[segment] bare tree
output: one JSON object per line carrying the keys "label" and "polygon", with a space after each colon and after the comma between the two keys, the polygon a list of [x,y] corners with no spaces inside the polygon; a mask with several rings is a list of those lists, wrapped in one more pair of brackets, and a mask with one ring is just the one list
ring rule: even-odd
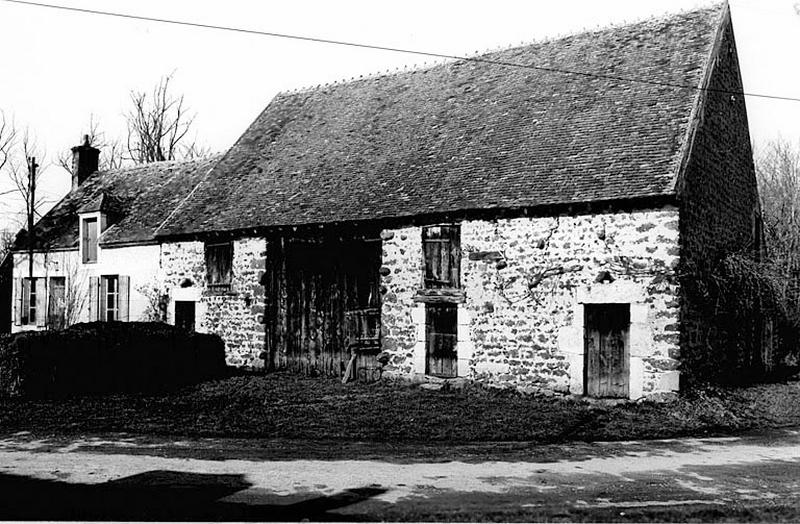
{"label": "bare tree", "polygon": [[[16,130],[13,121],[9,122],[6,118],[4,113],[0,110],[0,171],[1,173],[8,163],[12,155],[14,146],[16,142]],[[5,192],[0,192],[0,195],[7,194],[11,191],[7,191]]]}
{"label": "bare tree", "polygon": [[28,128],[20,131],[3,119],[3,127],[7,129],[6,139],[2,141],[4,145],[2,155],[2,170],[10,183],[11,189],[4,191],[0,195],[15,194],[21,200],[25,208],[24,215],[26,219],[27,242],[29,254],[29,271],[32,276],[33,268],[32,255],[35,242],[33,234],[33,225],[42,215],[42,209],[52,202],[36,190],[39,181],[45,169],[40,169],[44,163],[45,152],[40,148]]}
{"label": "bare tree", "polygon": [[169,160],[193,158],[205,152],[202,148],[198,147],[195,142],[188,143],[188,136],[195,117],[185,105],[183,95],[173,95],[170,90],[171,74],[162,78],[150,94],[143,91],[131,91],[132,108],[126,115],[128,131],[127,142],[127,150],[130,160],[138,164]]}
{"label": "bare tree", "polygon": [[800,141],[796,146],[784,140],[778,140],[768,144],[756,153],[756,166],[764,225],[765,240],[767,249],[767,262],[786,277],[783,291],[787,305],[794,304],[794,313],[800,317],[800,308],[797,303],[800,293]]}
{"label": "bare tree", "polygon": [[74,262],[70,257],[65,262],[64,272],[65,278],[64,301],[64,328],[79,322],[81,314],[88,301],[88,279],[87,274],[79,270],[79,265]]}
{"label": "bare tree", "polygon": [[[109,139],[98,123],[95,119],[93,114],[90,114],[87,131],[80,136],[87,136],[90,145],[100,150],[99,171],[109,171],[121,168],[123,165],[125,149],[122,143],[119,139]],[[73,168],[72,164],[73,160],[72,154],[69,150],[65,150],[57,159],[57,163],[66,170],[71,172]]]}
{"label": "bare tree", "polygon": [[15,234],[11,231],[7,230],[0,230],[0,261],[2,261],[5,256],[11,249],[14,243],[15,238]]}

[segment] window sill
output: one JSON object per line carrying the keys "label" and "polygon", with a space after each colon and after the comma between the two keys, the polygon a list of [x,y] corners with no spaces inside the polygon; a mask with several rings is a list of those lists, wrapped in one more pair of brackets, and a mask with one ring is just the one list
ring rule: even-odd
{"label": "window sill", "polygon": [[440,289],[418,289],[413,299],[416,302],[430,304],[455,304],[464,303],[466,300],[466,295],[463,289],[447,288],[442,288]]}

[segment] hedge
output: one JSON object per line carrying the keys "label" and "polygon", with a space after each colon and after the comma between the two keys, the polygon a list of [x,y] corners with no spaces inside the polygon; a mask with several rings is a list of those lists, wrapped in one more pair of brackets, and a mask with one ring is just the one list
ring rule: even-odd
{"label": "hedge", "polygon": [[224,342],[216,335],[193,333],[167,324],[151,322],[93,322],[77,324],[64,330],[25,332],[0,337],[0,394],[7,396],[21,396],[32,397],[125,392],[150,392],[164,390],[221,376],[225,369]]}

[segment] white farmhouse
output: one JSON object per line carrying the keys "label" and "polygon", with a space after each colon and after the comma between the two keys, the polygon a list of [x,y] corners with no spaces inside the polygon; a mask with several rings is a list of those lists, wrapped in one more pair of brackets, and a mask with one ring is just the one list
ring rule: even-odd
{"label": "white farmhouse", "polygon": [[73,149],[72,190],[34,226],[32,265],[27,234],[23,232],[18,238],[13,253],[13,285],[12,332],[57,327],[78,322],[100,320],[156,320],[164,317],[165,306],[158,279],[160,248],[153,235],[164,219],[189,192],[209,169],[214,160],[202,160],[187,162],[163,162],[106,172],[98,171],[99,150],[86,143]]}

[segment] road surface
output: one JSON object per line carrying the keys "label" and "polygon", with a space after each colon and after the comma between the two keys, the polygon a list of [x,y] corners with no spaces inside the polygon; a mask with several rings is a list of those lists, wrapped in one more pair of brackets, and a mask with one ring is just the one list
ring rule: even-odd
{"label": "road surface", "polygon": [[85,437],[40,437],[24,433],[0,436],[0,519],[208,520],[635,520],[797,520],[800,516],[800,430],[781,430],[770,434],[731,438],[683,439],[546,446],[510,445],[449,446],[439,459],[436,452],[418,453],[421,444],[397,448],[367,443],[349,446],[330,461],[323,458],[325,445],[334,450],[341,444],[222,439],[174,439],[118,435]]}

